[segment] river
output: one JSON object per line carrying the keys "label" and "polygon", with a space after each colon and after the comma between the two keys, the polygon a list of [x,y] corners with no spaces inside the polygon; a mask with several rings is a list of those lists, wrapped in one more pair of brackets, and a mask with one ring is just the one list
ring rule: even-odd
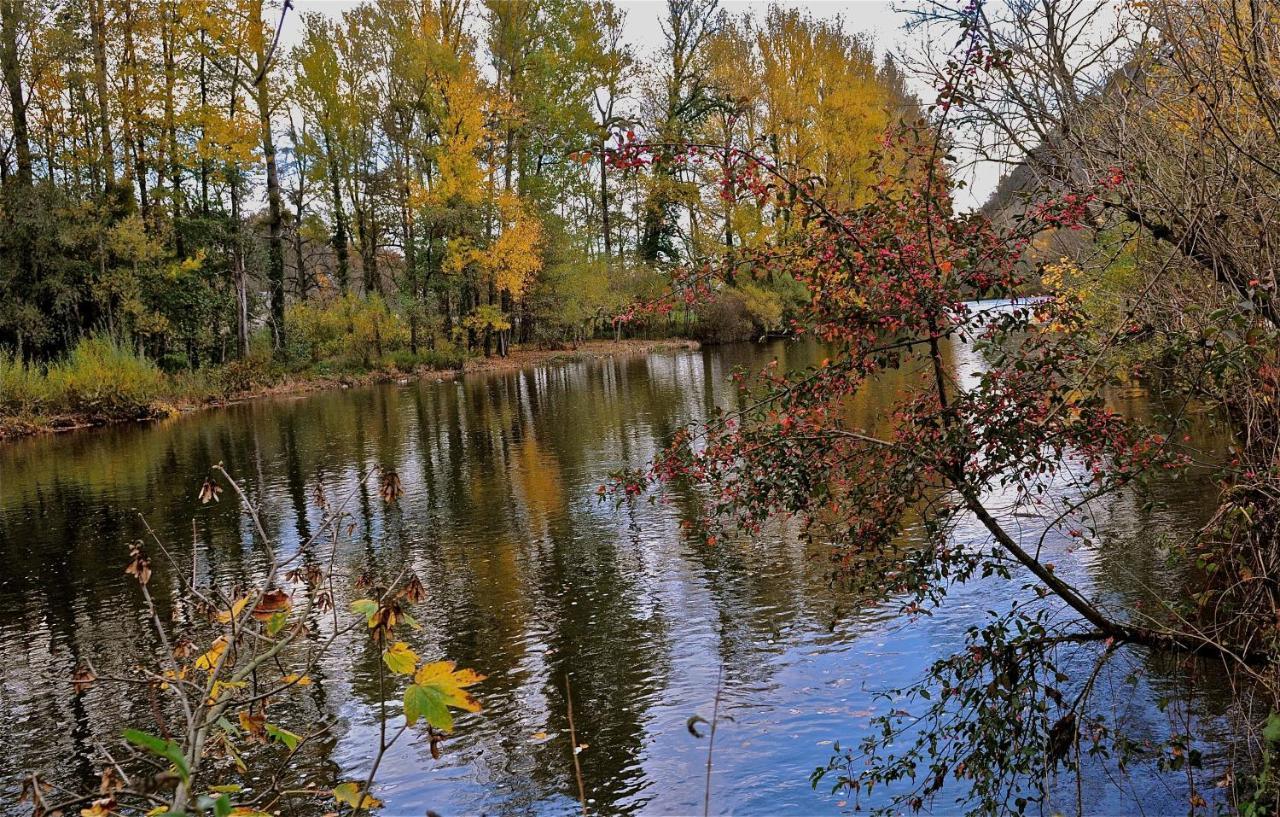
{"label": "river", "polygon": [[[1024,589],[1022,581],[977,580],[957,589],[934,615],[907,621],[894,603],[868,604],[830,581],[827,554],[784,533],[708,547],[681,536],[681,502],[617,509],[596,499],[596,488],[617,467],[643,464],[676,428],[736,399],[728,375],[736,365],[803,365],[816,353],[811,347],[776,342],[552,365],[512,372],[335,391],[290,399],[264,399],[148,425],[124,426],[16,441],[0,450],[0,803],[14,803],[20,776],[39,769],[69,787],[93,784],[92,747],[117,741],[121,725],[151,723],[146,695],[122,696],[103,683],[76,697],[67,681],[84,656],[108,667],[150,636],[138,612],[136,585],[123,574],[129,542],[142,536],[140,511],[185,564],[196,549],[199,570],[222,577],[248,576],[262,564],[234,500],[201,507],[196,492],[210,465],[221,460],[263,506],[269,530],[287,546],[308,535],[319,517],[307,502],[316,483],[336,496],[376,466],[395,467],[407,491],[398,508],[385,508],[374,487],[356,496],[357,542],[341,553],[348,573],[391,574],[408,562],[429,588],[414,645],[425,658],[449,657],[489,676],[477,689],[485,711],[463,717],[436,761],[424,738],[399,743],[384,763],[377,790],[389,814],[572,814],[579,810],[567,735],[563,679],[570,675],[584,786],[594,811],[609,814],[702,813],[708,745],[686,727],[691,715],[711,719],[719,676],[723,679],[709,797],[713,814],[836,814],[854,807],[848,795],[811,786],[808,775],[832,756],[834,741],[854,745],[891,703],[876,694],[919,678],[929,663],[963,644],[965,629]],[[1046,545],[1058,569],[1116,605],[1181,589],[1162,559],[1163,538],[1190,532],[1209,510],[1213,492],[1193,479],[1161,484],[1154,507],[1120,496],[1098,512],[1102,552],[1076,550],[1053,536]],[[312,719],[339,718],[313,769],[352,779],[367,770],[375,726],[377,653],[363,640],[346,644],[321,668],[307,694]],[[1190,723],[1221,732],[1222,696],[1193,669],[1149,664],[1136,655],[1125,668],[1143,673],[1136,690],[1118,684],[1100,697],[1141,736],[1157,739]],[[1187,813],[1186,774],[1090,763],[1083,790],[1088,813]],[[1208,766],[1223,763],[1223,743],[1204,744]],[[957,368],[980,366],[968,350],[952,350]],[[874,416],[878,402],[871,394],[854,409]],[[934,811],[955,810],[945,791]],[[963,525],[957,536],[981,536]]]}

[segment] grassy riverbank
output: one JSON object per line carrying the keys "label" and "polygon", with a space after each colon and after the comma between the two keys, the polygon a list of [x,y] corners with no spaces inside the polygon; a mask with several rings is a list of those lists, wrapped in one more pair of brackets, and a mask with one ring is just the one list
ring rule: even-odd
{"label": "grassy riverbank", "polygon": [[589,341],[567,349],[514,348],[507,357],[470,357],[460,350],[431,350],[416,354],[389,355],[377,361],[331,361],[290,365],[260,353],[224,365],[192,371],[166,372],[149,359],[103,337],[83,340],[66,359],[42,368],[26,367],[11,357],[0,356],[0,440],[32,434],[134,421],[157,419],[188,411],[262,397],[425,377],[450,378],[469,372],[514,370],[531,365],[644,353],[677,348],[697,348],[697,342],[676,339],[654,340]]}

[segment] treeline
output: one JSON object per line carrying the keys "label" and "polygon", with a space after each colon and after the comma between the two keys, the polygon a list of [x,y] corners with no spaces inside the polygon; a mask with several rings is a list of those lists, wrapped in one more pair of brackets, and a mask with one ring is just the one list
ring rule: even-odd
{"label": "treeline", "polygon": [[[0,175],[0,346],[31,365],[60,358],[88,336],[102,334],[171,370],[218,364],[267,349],[276,360],[311,361],[346,355],[370,365],[396,353],[406,360],[442,348],[504,353],[512,342],[562,342],[614,331],[612,318],[630,302],[656,295],[673,266],[780,236],[785,216],[759,208],[751,192],[718,182],[718,168],[682,160],[678,145],[696,143],[757,150],[781,166],[825,178],[824,195],[853,202],[877,178],[873,158],[887,125],[911,106],[901,77],[866,38],[846,34],[840,24],[775,6],[759,17],[732,18],[711,0],[670,0],[662,11],[663,42],[651,61],[642,60],[624,37],[624,13],[607,0],[398,0],[363,4],[336,17],[303,12],[296,39],[281,41],[282,23],[297,12],[257,0],[0,0]],[[795,288],[773,271],[759,280],[743,275],[702,314],[650,330],[732,334],[780,327]],[[604,161],[603,149],[632,138],[670,145],[652,165],[617,168]]]}

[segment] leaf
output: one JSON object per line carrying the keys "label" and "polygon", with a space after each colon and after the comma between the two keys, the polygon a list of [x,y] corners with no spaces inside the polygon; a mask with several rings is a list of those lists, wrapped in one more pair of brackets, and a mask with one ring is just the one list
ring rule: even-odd
{"label": "leaf", "polygon": [[411,684],[406,689],[403,701],[406,720],[412,726],[423,717],[432,727],[446,731],[452,731],[452,717],[439,691],[423,685]]}
{"label": "leaf", "polygon": [[256,620],[265,622],[269,621],[282,614],[286,615],[291,607],[291,600],[288,594],[279,589],[265,591],[253,609],[252,615]]}
{"label": "leaf", "polygon": [[464,689],[483,680],[484,676],[469,669],[455,670],[455,663],[451,661],[441,661],[423,665],[414,676],[414,682],[406,691],[404,701],[406,718],[411,725],[421,717],[432,727],[445,731],[452,731],[453,722],[449,707],[475,712],[481,711],[481,704]]}
{"label": "leaf", "polygon": [[335,798],[339,803],[347,804],[353,808],[369,809],[381,807],[382,802],[368,794],[361,795],[360,784],[350,781],[339,785],[332,790]]}
{"label": "leaf", "polygon": [[213,810],[216,817],[230,817],[232,809],[230,800],[227,794],[222,794],[214,801]]}
{"label": "leaf", "polygon": [[255,714],[247,710],[241,710],[238,715],[240,724],[243,730],[248,734],[249,738],[258,742],[265,742],[265,715],[259,714]]}
{"label": "leaf", "polygon": [[234,682],[217,680],[212,685],[207,701],[208,706],[214,704],[226,691],[244,688],[247,686],[247,682],[243,681]]}
{"label": "leaf", "polygon": [[1262,731],[1263,738],[1269,742],[1274,743],[1280,743],[1280,713],[1273,712],[1270,715]]}
{"label": "leaf", "polygon": [[81,817],[110,817],[116,804],[114,797],[108,796],[94,800],[90,806],[80,810]]}
{"label": "leaf", "polygon": [[122,734],[125,740],[143,749],[168,760],[173,764],[183,782],[189,783],[190,774],[186,759],[180,746],[175,742],[163,739],[138,730],[126,729]]}
{"label": "leaf", "polygon": [[141,543],[136,543],[130,546],[131,560],[124,573],[134,576],[139,583],[144,586],[148,584],[152,573],[149,561],[145,556],[142,550]]}
{"label": "leaf", "polygon": [[264,725],[267,734],[277,741],[284,744],[291,751],[296,749],[301,739],[299,735],[281,727],[268,723]]}
{"label": "leaf", "polygon": [[418,655],[411,650],[405,642],[396,642],[383,653],[383,659],[389,669],[394,673],[404,675],[413,674],[418,662]]}
{"label": "leaf", "polygon": [[229,611],[218,611],[217,616],[218,622],[225,624],[229,623],[234,619],[238,618],[249,600],[248,595],[235,601]]}
{"label": "leaf", "polygon": [[280,679],[283,684],[295,686],[307,686],[313,684],[309,676],[293,673],[284,676]]}
{"label": "leaf", "polygon": [[355,612],[364,615],[368,623],[372,624],[372,620],[378,609],[378,603],[371,599],[359,599],[351,603],[350,608]]}
{"label": "leaf", "polygon": [[209,786],[209,791],[215,793],[239,793],[243,788],[243,786],[239,784],[225,784],[221,785]]}
{"label": "leaf", "polygon": [[271,616],[266,623],[266,631],[269,636],[275,636],[282,630],[287,622],[288,616],[287,611],[281,611]]}
{"label": "leaf", "polygon": [[196,660],[195,664],[196,668],[207,671],[211,671],[217,666],[218,662],[228,645],[226,637],[220,636],[213,643],[210,649]]}

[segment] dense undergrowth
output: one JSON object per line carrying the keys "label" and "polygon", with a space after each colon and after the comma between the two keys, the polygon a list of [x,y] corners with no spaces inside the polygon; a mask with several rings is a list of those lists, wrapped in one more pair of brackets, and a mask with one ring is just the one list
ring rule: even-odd
{"label": "dense undergrowth", "polygon": [[301,305],[289,310],[292,344],[278,355],[273,349],[270,331],[264,328],[254,335],[244,358],[193,368],[169,358],[155,362],[134,345],[105,334],[83,337],[64,358],[43,365],[25,363],[12,354],[0,354],[0,428],[94,424],[162,416],[175,412],[180,407],[213,403],[270,389],[284,382],[392,376],[424,370],[460,369],[467,356],[459,345],[445,343],[413,350],[405,322],[378,299],[342,299],[328,306]]}
{"label": "dense undergrowth", "polygon": [[[443,338],[439,327],[429,327],[416,340],[404,315],[377,296],[359,297],[348,295],[325,302],[309,301],[290,306],[286,314],[289,343],[283,350],[275,350],[270,327],[263,326],[251,337],[244,356],[192,367],[184,355],[173,353],[157,358],[146,353],[143,345],[104,333],[82,337],[65,357],[46,363],[24,362],[15,354],[0,351],[0,438],[40,429],[93,425],[168,416],[181,410],[260,394],[291,384],[304,388],[312,384],[368,382],[402,377],[423,372],[461,370],[468,359],[483,353],[478,345],[468,346],[464,328],[459,327],[451,341]],[[701,330],[718,340],[734,340],[760,333],[762,327],[747,317],[727,329],[714,316],[695,316],[683,326],[690,332]],[[670,335],[653,329],[645,334]]]}

